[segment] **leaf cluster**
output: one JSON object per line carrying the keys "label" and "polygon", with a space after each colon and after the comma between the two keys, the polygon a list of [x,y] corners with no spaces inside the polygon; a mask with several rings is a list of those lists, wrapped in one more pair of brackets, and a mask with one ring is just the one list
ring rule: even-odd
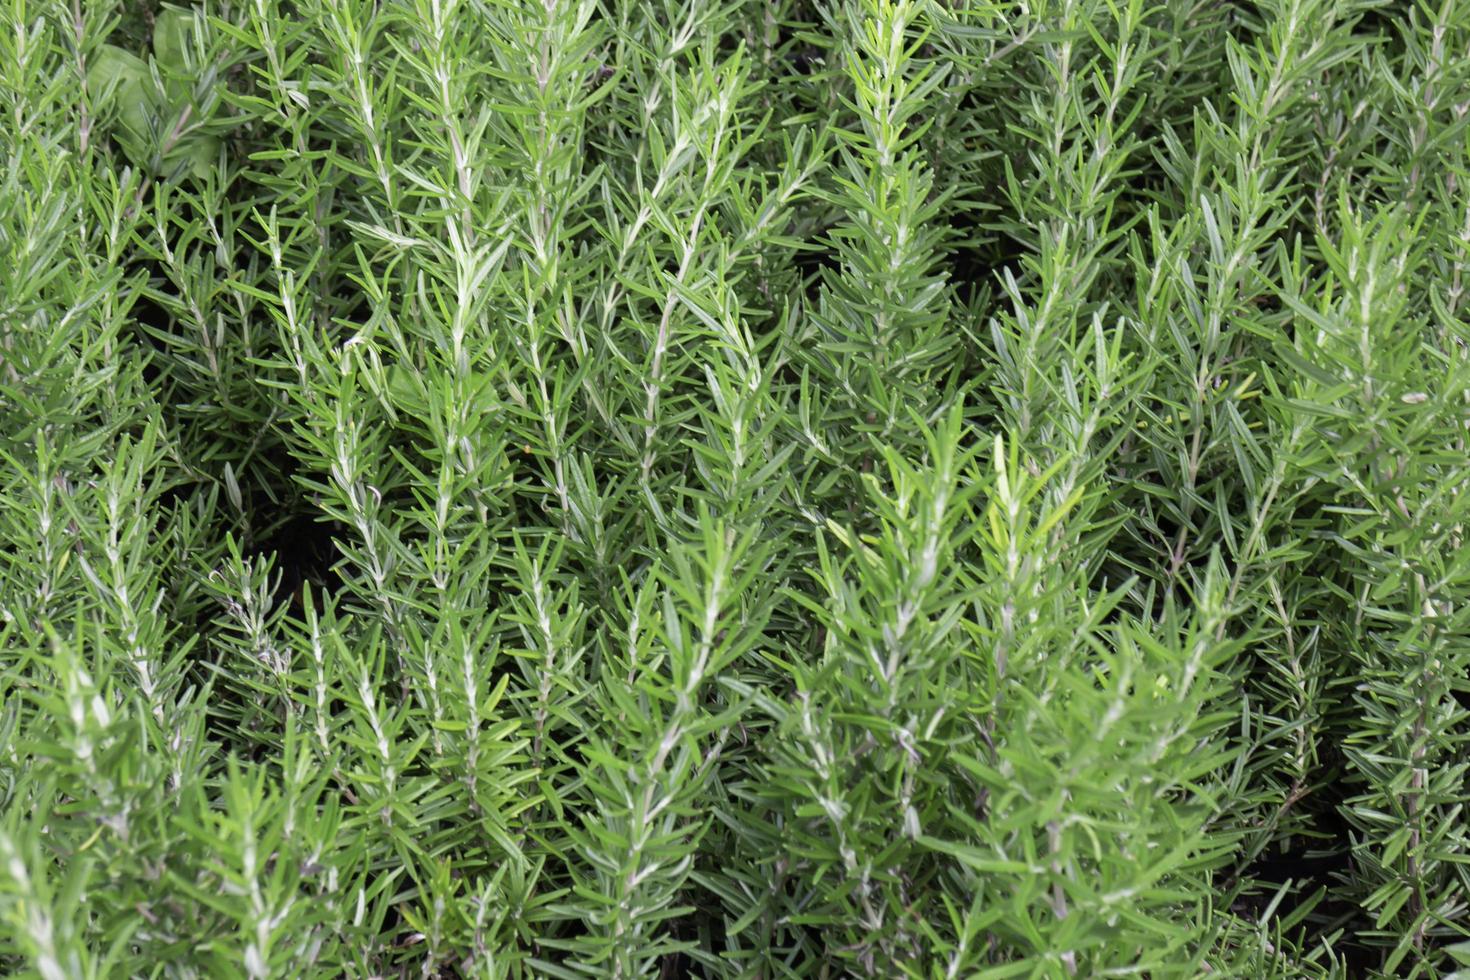
{"label": "leaf cluster", "polygon": [[201,0],[197,4],[0,0],[0,973],[31,977],[1197,977],[1453,977],[1470,971],[1470,492],[1470,4],[1355,0]]}

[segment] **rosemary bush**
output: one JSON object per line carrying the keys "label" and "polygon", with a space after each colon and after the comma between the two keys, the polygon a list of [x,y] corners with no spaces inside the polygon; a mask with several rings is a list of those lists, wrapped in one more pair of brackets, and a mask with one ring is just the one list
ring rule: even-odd
{"label": "rosemary bush", "polygon": [[37,977],[1446,977],[1470,974],[1470,492],[1470,4],[1456,0],[224,0],[0,0],[0,972]]}

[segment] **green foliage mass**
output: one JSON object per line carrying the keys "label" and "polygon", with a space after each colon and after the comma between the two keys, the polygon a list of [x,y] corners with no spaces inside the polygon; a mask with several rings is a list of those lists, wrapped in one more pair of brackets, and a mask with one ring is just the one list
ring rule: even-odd
{"label": "green foliage mass", "polygon": [[979,977],[1451,977],[1470,969],[1470,127],[1470,2],[1434,0],[210,0],[192,7],[110,0],[0,0],[0,973],[24,977]]}

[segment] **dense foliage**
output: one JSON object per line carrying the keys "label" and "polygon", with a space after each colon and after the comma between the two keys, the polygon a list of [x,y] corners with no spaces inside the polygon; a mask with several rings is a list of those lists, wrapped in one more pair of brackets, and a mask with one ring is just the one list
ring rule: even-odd
{"label": "dense foliage", "polygon": [[141,0],[0,0],[0,973],[45,977],[1445,977],[1470,960],[1470,463],[1470,3],[1448,0],[213,0],[189,9]]}

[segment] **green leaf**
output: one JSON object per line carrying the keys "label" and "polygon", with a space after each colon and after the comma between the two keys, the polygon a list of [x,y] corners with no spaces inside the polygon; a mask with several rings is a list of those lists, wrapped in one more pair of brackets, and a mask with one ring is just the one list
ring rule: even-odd
{"label": "green leaf", "polygon": [[155,16],[153,28],[153,52],[159,66],[177,75],[185,72],[188,66],[188,50],[192,46],[196,23],[194,11],[166,5]]}

